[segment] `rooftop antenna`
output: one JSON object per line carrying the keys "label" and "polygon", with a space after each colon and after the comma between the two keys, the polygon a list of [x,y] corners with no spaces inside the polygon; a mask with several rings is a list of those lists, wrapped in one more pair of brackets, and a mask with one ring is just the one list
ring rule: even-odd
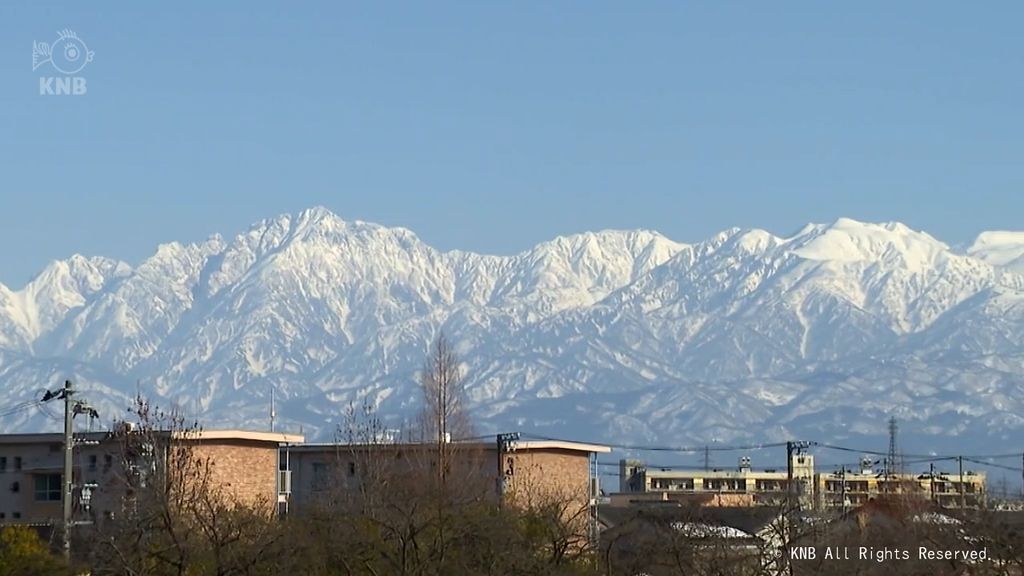
{"label": "rooftop antenna", "polygon": [[276,416],[275,395],[275,388],[271,385],[271,393],[270,416],[270,431],[273,432],[275,431],[275,420]]}

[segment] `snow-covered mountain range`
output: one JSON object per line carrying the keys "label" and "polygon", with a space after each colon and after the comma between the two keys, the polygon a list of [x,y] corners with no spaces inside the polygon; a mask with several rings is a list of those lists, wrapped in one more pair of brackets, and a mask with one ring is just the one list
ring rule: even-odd
{"label": "snow-covered mountain range", "polygon": [[[523,430],[569,438],[678,445],[710,441],[880,438],[890,413],[900,418],[905,437],[923,445],[964,442],[1017,449],[1024,436],[1024,232],[986,232],[962,250],[898,223],[871,224],[842,219],[828,225],[809,225],[788,238],[760,230],[729,229],[694,245],[678,243],[651,231],[604,231],[556,238],[512,257],[437,251],[405,229],[343,220],[322,207],[261,221],[232,239],[215,236],[196,244],[165,244],[137,267],[106,258],[77,256],[52,263],[19,291],[0,285],[0,381],[7,407],[31,399],[71,377],[108,419],[122,414],[137,389],[176,405],[208,426],[268,427],[271,388],[276,391],[279,427],[330,439],[344,405],[370,398],[395,423],[414,412],[419,403],[416,379],[429,343],[441,329],[453,340],[465,364],[468,393],[481,431]],[[3,430],[57,429],[53,416],[35,407],[0,417]]]}

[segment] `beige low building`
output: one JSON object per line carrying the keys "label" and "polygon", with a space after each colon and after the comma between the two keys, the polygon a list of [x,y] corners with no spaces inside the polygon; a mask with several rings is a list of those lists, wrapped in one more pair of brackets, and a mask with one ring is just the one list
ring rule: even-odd
{"label": "beige low building", "polygon": [[[53,525],[61,522],[62,508],[64,453],[63,435],[56,433],[0,435],[0,523]],[[271,510],[279,492],[279,445],[302,443],[302,435],[232,430],[210,430],[192,433],[177,440],[191,443],[193,456],[210,461],[210,481],[222,489],[225,496],[247,504],[265,503]],[[117,512],[119,488],[123,476],[122,444],[106,432],[75,433],[76,444],[73,455],[74,517],[76,522],[90,522]]]}
{"label": "beige low building", "polygon": [[734,469],[687,470],[664,468],[649,468],[638,460],[620,460],[620,492],[627,494],[634,493],[661,493],[663,499],[679,500],[681,495],[709,496],[714,494],[715,499],[703,498],[695,500],[720,505],[781,505],[788,496],[789,477],[792,472],[795,496],[807,507],[813,503],[814,471],[814,455],[794,452],[790,469],[753,469],[749,458],[741,458],[738,467]]}
{"label": "beige low building", "polygon": [[879,473],[869,469],[816,474],[816,504],[821,508],[847,508],[862,505],[880,496],[903,495],[931,501],[939,507],[948,508],[962,507],[981,508],[986,505],[986,476],[983,472],[965,471],[963,475],[938,471],[921,474],[891,474]]}
{"label": "beige low building", "polygon": [[[592,507],[599,493],[596,481],[596,455],[611,452],[609,447],[593,444],[559,441],[531,441],[515,441],[500,448],[497,442],[458,442],[445,445],[453,462],[453,479],[467,487],[475,486],[482,497],[528,505],[554,499],[573,502],[575,508],[585,510]],[[303,512],[341,492],[352,492],[365,489],[368,483],[395,482],[393,478],[415,474],[436,474],[439,456],[435,444],[380,443],[355,445],[333,444],[308,444],[283,447],[283,458],[291,473],[283,499],[290,512]],[[390,480],[380,473],[386,469]]]}
{"label": "beige low building", "polygon": [[[867,460],[861,469],[826,473],[815,472],[813,455],[797,453],[793,455],[792,468],[794,491],[804,508],[829,509],[859,506],[881,496],[903,495],[932,501],[939,507],[984,507],[986,503],[986,474],[967,470],[961,475],[935,471],[923,474],[888,474],[870,469],[873,461]],[[620,460],[620,500],[636,500],[639,494],[662,500],[686,500],[708,506],[779,505],[788,497],[789,469],[753,470],[749,458],[743,458],[735,470],[688,470],[649,468],[637,460]]]}

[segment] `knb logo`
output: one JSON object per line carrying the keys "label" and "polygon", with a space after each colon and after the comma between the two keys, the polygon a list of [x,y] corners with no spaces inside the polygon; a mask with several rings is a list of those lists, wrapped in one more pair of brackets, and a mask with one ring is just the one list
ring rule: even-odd
{"label": "knb logo", "polygon": [[34,70],[47,63],[64,76],[39,77],[39,95],[83,95],[87,92],[86,78],[76,75],[81,71],[93,60],[94,52],[88,49],[86,45],[73,31],[66,29],[58,33],[58,39],[51,44],[43,42],[34,42],[32,54]]}
{"label": "knb logo", "polygon": [[812,560],[816,559],[816,548],[812,546],[799,546],[790,548],[790,560]]}

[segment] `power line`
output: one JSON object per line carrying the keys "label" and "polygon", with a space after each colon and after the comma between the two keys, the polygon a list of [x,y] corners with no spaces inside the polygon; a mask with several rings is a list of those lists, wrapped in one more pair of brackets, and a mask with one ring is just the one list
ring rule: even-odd
{"label": "power line", "polygon": [[971,458],[986,459],[1019,459],[1023,453],[1017,451],[1016,453],[1012,453],[992,455],[972,455]]}
{"label": "power line", "polygon": [[1024,471],[1024,468],[1018,467],[1009,466],[987,462],[982,461],[966,456],[962,459],[971,462],[981,465],[1011,471],[1020,472]]}
{"label": "power line", "polygon": [[[720,452],[750,451],[784,447],[786,442],[765,443],[741,445],[685,446],[668,446],[604,443],[605,446],[622,450],[633,450],[645,452],[669,452],[693,454],[707,453],[711,451]],[[977,464],[1021,472],[1021,468],[1001,465],[983,461],[983,459],[998,459],[1021,458],[1021,452],[1000,454],[967,456],[940,454],[901,454],[901,458],[912,458],[902,461],[904,465],[956,460],[961,457]],[[876,450],[864,449],[825,443],[810,440],[806,445],[825,449],[888,458],[891,453]],[[524,437],[540,440],[570,442],[580,441],[527,433],[523,433]],[[700,468],[692,463],[678,467],[683,468],[691,467],[695,469]],[[657,466],[650,464],[651,468],[672,468],[677,466]]]}
{"label": "power line", "polygon": [[[697,453],[707,451],[723,452],[736,451],[750,451],[782,447],[786,446],[786,442],[769,443],[729,446],[684,446],[680,447],[664,446],[651,446],[603,443],[603,445],[613,448],[629,450],[660,452]],[[524,433],[524,436],[539,440],[582,443],[578,441]]]}
{"label": "power line", "polygon": [[37,404],[37,406],[44,414],[52,419],[61,421],[62,417],[51,410],[48,405],[44,403]]}
{"label": "power line", "polygon": [[[823,443],[815,442],[811,444],[820,448],[841,451],[884,457],[888,457],[889,453],[880,451],[854,448],[829,444]],[[931,454],[904,454],[904,456],[925,461],[936,459],[954,459],[958,456]]]}
{"label": "power line", "polygon": [[14,406],[10,408],[3,412],[0,412],[0,417],[5,417],[10,416],[15,414],[32,408],[37,405],[42,404],[37,399],[32,401],[27,401]]}

